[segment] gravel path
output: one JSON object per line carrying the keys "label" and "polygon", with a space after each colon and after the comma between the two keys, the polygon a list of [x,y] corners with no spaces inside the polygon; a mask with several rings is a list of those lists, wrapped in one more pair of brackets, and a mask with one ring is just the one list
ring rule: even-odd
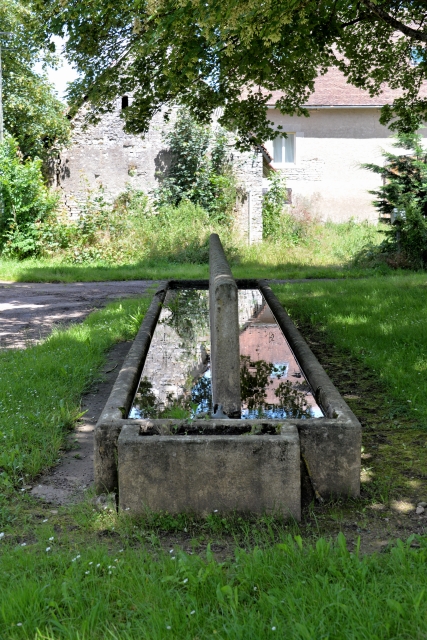
{"label": "gravel path", "polygon": [[73,322],[80,322],[92,311],[103,306],[110,301],[115,299],[142,295],[153,281],[139,280],[132,281],[89,282],[77,283],[13,283],[0,281],[0,348],[24,348],[49,335],[55,325],[61,325]]}
{"label": "gravel path", "polygon": [[[130,281],[87,282],[69,283],[15,283],[0,281],[0,348],[22,348],[35,343],[49,335],[55,325],[61,325],[73,322],[80,322],[92,311],[103,306],[109,301],[119,298],[142,295],[156,281],[142,280]],[[306,278],[294,280],[270,280],[270,283],[307,282]]]}

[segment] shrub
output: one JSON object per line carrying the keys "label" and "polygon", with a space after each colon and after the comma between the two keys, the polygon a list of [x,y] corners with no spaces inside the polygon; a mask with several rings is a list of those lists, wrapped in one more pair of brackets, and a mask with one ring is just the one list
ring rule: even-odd
{"label": "shrub", "polygon": [[53,216],[48,217],[42,227],[42,237],[45,253],[60,254],[65,261],[80,264],[88,263],[123,264],[143,259],[164,260],[179,263],[207,263],[209,253],[209,234],[213,231],[219,231],[228,246],[230,242],[230,234],[227,228],[223,228],[220,223],[212,221],[207,211],[187,199],[182,200],[177,206],[164,204],[160,209],[153,208],[148,198],[143,192],[135,190],[128,186],[124,192],[112,203],[107,202],[101,189],[95,191],[88,189],[81,210],[80,219],[72,222],[63,218],[57,213]]}
{"label": "shrub", "polygon": [[37,158],[33,160],[28,159],[24,162],[20,156],[17,142],[12,137],[8,137],[0,146],[0,204],[1,208],[0,229],[0,245],[3,255],[20,259],[38,255],[42,252],[42,230],[43,222],[57,209],[58,201],[58,195],[48,189],[44,183],[42,173],[42,162]]}
{"label": "shrub", "polygon": [[179,205],[184,199],[206,210],[212,222],[230,223],[232,219],[237,193],[235,180],[227,152],[227,134],[220,128],[216,129],[197,123],[187,110],[179,110],[174,128],[164,137],[172,155],[171,165],[167,173],[163,174],[161,185],[153,192],[157,208],[161,210],[162,206]]}
{"label": "shrub", "polygon": [[307,234],[308,220],[307,215],[302,216],[298,215],[299,211],[291,209],[287,210],[285,206],[288,201],[288,194],[284,176],[279,172],[271,172],[268,177],[271,184],[269,189],[263,200],[262,217],[263,215],[263,237],[270,240],[281,243],[286,246],[297,246]]}
{"label": "shrub", "polygon": [[382,213],[390,216],[391,227],[385,231],[386,239],[375,252],[378,257],[384,256],[390,266],[401,267],[424,268],[427,264],[427,152],[421,144],[421,136],[417,134],[399,134],[393,146],[405,149],[407,153],[396,154],[384,152],[385,165],[365,164],[363,167],[382,176],[384,183],[378,190],[369,192],[378,197],[372,204]]}
{"label": "shrub", "polygon": [[57,211],[46,218],[41,228],[41,241],[44,254],[61,254],[65,261],[76,263],[102,262],[119,264],[134,258],[135,253],[143,254],[144,232],[146,218],[152,213],[147,196],[140,191],[133,190],[128,186],[113,204],[106,200],[102,188],[94,190],[87,187],[84,199],[80,205],[80,215],[76,221],[70,221],[66,214]]}
{"label": "shrub", "polygon": [[[398,215],[394,222],[394,229],[387,232],[388,238],[386,244],[386,248],[398,254],[402,254],[408,261],[410,266],[417,268],[424,268],[427,264],[427,219],[423,211],[422,205],[416,197],[407,196],[401,199],[401,207],[398,211]],[[401,264],[398,266],[405,266]]]}

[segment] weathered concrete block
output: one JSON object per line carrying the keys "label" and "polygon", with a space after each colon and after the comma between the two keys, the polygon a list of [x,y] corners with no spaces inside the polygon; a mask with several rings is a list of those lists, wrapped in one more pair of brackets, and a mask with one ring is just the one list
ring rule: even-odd
{"label": "weathered concrete block", "polygon": [[298,424],[301,446],[301,459],[311,480],[316,497],[320,497],[326,500],[337,497],[346,498],[360,496],[361,426],[355,419],[346,423],[332,420],[320,420],[314,425],[312,420],[308,425],[303,420]]}
{"label": "weathered concrete block", "polygon": [[94,460],[95,486],[97,493],[117,491],[117,440],[122,426],[123,418],[127,417],[137,388],[143,367],[167,291],[167,282],[161,282],[154,296],[138,333],[128,353],[102,413],[95,428],[94,449]]}
{"label": "weathered concrete block", "polygon": [[130,510],[134,515],[148,509],[155,511],[163,510],[171,513],[188,512],[206,514],[216,509],[224,513],[235,511],[258,513],[274,512],[299,520],[301,515],[300,470],[300,449],[298,431],[295,426],[284,427],[280,435],[214,436],[141,436],[139,425],[126,424],[122,429],[118,442],[119,486],[120,510]]}
{"label": "weathered concrete block", "polygon": [[210,237],[210,250],[209,261],[210,269],[209,292],[210,333],[211,337],[211,366],[213,405],[222,405],[222,410],[228,417],[241,418],[240,377],[239,328],[238,305],[238,289],[227,261],[218,235],[213,233]]}
{"label": "weathered concrete block", "polygon": [[[230,491],[224,490],[228,500],[213,507],[227,509],[242,494],[241,509],[255,510],[261,502],[267,510],[283,496],[283,505],[299,503],[301,488],[299,482],[290,489],[290,483],[282,483],[282,466],[277,463],[277,449],[272,448],[271,442],[280,443],[279,436],[269,434],[283,427],[287,438],[293,429],[297,429],[300,441],[301,465],[298,471],[298,480],[301,474],[306,501],[310,502],[314,495],[325,500],[334,497],[357,497],[360,493],[360,463],[361,425],[333,384],[299,332],[265,281],[241,281],[237,283],[240,288],[259,288],[265,297],[305,374],[325,417],[305,420],[290,420],[288,424],[282,420],[195,420],[190,427],[185,420],[130,420],[126,418],[138,384],[145,358],[167,288],[208,287],[208,281],[181,282],[171,281],[160,286],[98,423],[95,434],[95,476],[97,493],[117,490],[117,466],[128,469],[128,480],[121,477],[126,497],[119,496],[120,507],[140,511],[142,503],[154,508],[164,508],[159,497],[169,492],[171,509],[195,510],[208,509],[210,490],[214,496],[220,495],[218,484],[221,478],[222,486],[229,485]],[[132,463],[131,447],[124,447],[123,465],[117,450],[119,435],[122,429],[136,437],[136,442],[144,441],[147,477],[155,477],[153,469],[162,469],[160,462],[156,467],[150,459],[156,439],[171,443],[168,455],[163,460],[163,466],[172,469],[172,474],[155,472],[161,477],[157,484],[146,481],[145,498],[138,488],[141,477],[139,452]],[[237,457],[239,463],[234,464],[234,454],[225,455],[232,450],[232,438],[239,443],[257,443],[256,438],[265,443],[264,455],[248,455],[244,463],[243,448]],[[211,460],[198,454],[193,464],[193,452],[205,450],[212,452],[224,446],[224,461],[217,453]],[[181,491],[177,487],[187,465],[195,479],[190,485],[187,477]],[[260,429],[263,435],[228,435],[231,424],[235,434]],[[269,455],[272,461],[271,479],[267,483]],[[147,436],[137,436],[139,429],[145,429]],[[245,494],[253,503],[249,508],[244,498]],[[258,464],[265,471],[258,477]],[[189,434],[178,436],[176,431]],[[206,430],[215,435],[204,435]],[[179,472],[174,475],[176,466]],[[251,465],[256,467],[255,474]]]}

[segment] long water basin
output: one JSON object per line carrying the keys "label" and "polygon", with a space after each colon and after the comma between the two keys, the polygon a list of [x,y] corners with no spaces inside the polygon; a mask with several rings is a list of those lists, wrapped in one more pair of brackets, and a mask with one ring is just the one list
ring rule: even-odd
{"label": "long water basin", "polygon": [[[209,291],[196,289],[174,289],[168,291],[153,337],[129,417],[137,419],[158,418],[189,418],[212,417],[212,404],[210,366],[209,305]],[[251,419],[261,418],[274,419],[323,417],[323,412],[316,403],[309,385],[269,307],[258,289],[239,290],[239,308],[242,418]]]}

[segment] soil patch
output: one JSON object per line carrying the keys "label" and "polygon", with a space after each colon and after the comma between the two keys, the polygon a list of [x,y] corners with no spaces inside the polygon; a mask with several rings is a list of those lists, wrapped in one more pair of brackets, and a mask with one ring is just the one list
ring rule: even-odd
{"label": "soil patch", "polygon": [[118,375],[132,342],[124,342],[116,345],[109,351],[107,361],[101,372],[99,382],[82,400],[82,411],[86,411],[85,415],[78,423],[73,433],[69,436],[67,450],[56,467],[37,479],[29,494],[55,505],[62,505],[81,500],[85,490],[93,484],[94,480],[93,456],[94,442],[94,429]]}

